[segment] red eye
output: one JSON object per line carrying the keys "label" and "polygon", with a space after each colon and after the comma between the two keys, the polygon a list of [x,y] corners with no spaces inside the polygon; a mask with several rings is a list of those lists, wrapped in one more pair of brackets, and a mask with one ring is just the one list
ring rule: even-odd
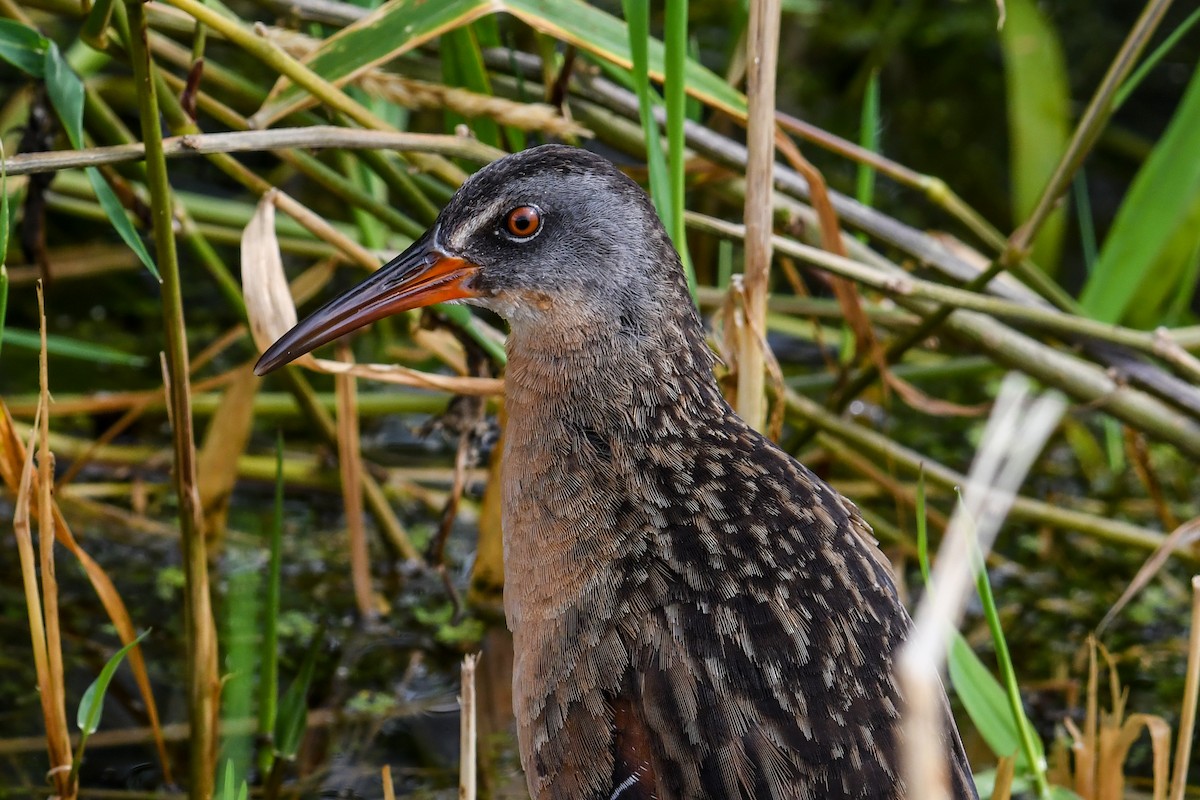
{"label": "red eye", "polygon": [[508,213],[506,220],[506,226],[509,233],[517,238],[527,238],[537,233],[541,224],[541,212],[536,207],[527,205],[515,208]]}

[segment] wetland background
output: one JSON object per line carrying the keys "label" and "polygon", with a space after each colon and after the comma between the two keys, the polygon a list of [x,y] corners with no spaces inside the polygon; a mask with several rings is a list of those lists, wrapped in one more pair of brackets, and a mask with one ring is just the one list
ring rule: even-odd
{"label": "wetland background", "polygon": [[[962,629],[979,662],[961,661],[953,695],[973,762],[986,781],[1027,720],[1049,759],[1016,758],[1017,790],[1047,796],[1043,779],[1091,797],[1154,796],[1155,738],[1179,769],[1195,752],[1179,751],[1196,551],[1188,521],[1200,516],[1200,341],[1195,294],[1200,252],[1200,14],[1192,3],[1007,2],[1001,31],[993,2],[785,2],[779,31],[778,124],[807,161],[781,146],[773,222],[778,235],[766,317],[744,311],[736,276],[743,267],[744,212],[747,7],[739,2],[603,3],[515,0],[493,17],[482,2],[395,2],[382,12],[342,2],[0,2],[0,134],[7,156],[0,299],[1,518],[14,521],[0,554],[0,794],[144,798],[179,791],[235,797],[243,780],[263,795],[382,797],[384,763],[399,794],[452,796],[459,778],[459,659],[479,649],[480,794],[519,797],[524,790],[509,732],[509,652],[500,606],[499,517],[494,487],[502,413],[488,381],[503,372],[501,321],[448,307],[385,321],[352,341],[359,362],[400,363],[418,371],[400,386],[294,369],[261,380],[248,373],[259,351],[248,331],[241,244],[261,196],[273,186],[279,249],[302,314],[401,250],[429,224],[462,177],[501,151],[562,139],[605,153],[649,187],[677,243],[685,243],[733,398],[746,337],[764,328],[779,369],[767,371],[765,424],[797,456],[863,508],[914,601],[921,596],[916,508],[927,498],[929,531],[938,542],[1004,372],[1015,369],[1068,396],[1069,409],[1026,481],[987,565],[996,608],[973,602]],[[76,707],[123,641],[143,630],[141,682],[130,659],[116,669],[77,773],[48,767],[73,761]],[[1126,711],[1158,716],[1165,724],[1131,739],[1128,758],[1086,728],[1089,696],[1108,709],[1110,675],[1127,691]],[[147,137],[246,130],[309,131],[232,154],[167,140],[168,159],[129,150]],[[39,279],[45,288],[49,422],[31,484],[55,482],[54,499],[19,489],[39,398]],[[1089,682],[1089,636],[1139,574],[1146,583],[1103,631],[1100,677]],[[61,511],[53,574],[33,567],[51,502]],[[42,151],[106,147],[114,160],[52,165]],[[437,134],[365,150],[351,134],[362,130]],[[666,105],[665,128],[640,125],[646,105]],[[843,225],[845,260],[831,242],[829,221]],[[44,633],[31,647],[30,597]],[[1019,685],[1023,715],[1005,705]],[[819,175],[835,195],[810,192]],[[1170,556],[1140,571],[1156,550]]]}

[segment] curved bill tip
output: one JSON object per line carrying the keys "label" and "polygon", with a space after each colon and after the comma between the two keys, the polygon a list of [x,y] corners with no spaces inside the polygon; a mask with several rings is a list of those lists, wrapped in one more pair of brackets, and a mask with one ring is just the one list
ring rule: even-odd
{"label": "curved bill tip", "polygon": [[404,311],[437,303],[478,296],[471,286],[471,279],[479,269],[476,265],[457,257],[447,256],[434,246],[432,233],[422,237],[404,252],[360,283],[320,308],[283,335],[261,356],[254,368],[255,374],[262,376],[343,335],[384,317]]}

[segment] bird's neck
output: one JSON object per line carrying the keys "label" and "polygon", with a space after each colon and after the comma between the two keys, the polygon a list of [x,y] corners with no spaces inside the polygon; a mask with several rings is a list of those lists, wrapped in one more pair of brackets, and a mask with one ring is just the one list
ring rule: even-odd
{"label": "bird's neck", "polygon": [[649,441],[661,430],[661,414],[683,407],[697,414],[722,414],[726,407],[712,373],[714,358],[705,341],[701,325],[690,306],[675,316],[639,320],[636,325],[611,325],[577,319],[571,324],[514,326],[507,345],[506,404],[510,420],[531,425],[530,435],[546,446],[562,446],[555,438],[574,439],[580,426],[598,434]]}
{"label": "bird's neck", "polygon": [[630,501],[640,485],[648,454],[673,447],[689,424],[725,414],[728,409],[712,377],[713,358],[705,343],[698,320],[688,306],[682,320],[661,320],[633,331],[581,324],[544,329],[514,325],[508,346],[509,360],[505,378],[507,417],[504,471],[505,595],[510,624],[518,636],[571,612],[586,611],[602,618],[610,609],[619,577],[611,573],[615,564],[645,542],[638,541],[646,527],[642,509]]}

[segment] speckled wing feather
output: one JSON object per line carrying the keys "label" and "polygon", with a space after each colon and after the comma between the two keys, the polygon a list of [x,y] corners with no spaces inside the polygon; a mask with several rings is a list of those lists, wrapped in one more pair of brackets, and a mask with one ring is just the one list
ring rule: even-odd
{"label": "speckled wing feather", "polygon": [[[648,551],[658,561],[647,571],[645,553],[619,571],[646,578],[624,589],[633,604],[646,606],[632,654],[633,695],[619,698],[617,709],[631,702],[641,714],[618,713],[613,798],[890,798],[903,796],[897,742],[901,700],[893,676],[893,657],[910,625],[887,566],[856,509],[790,457],[731,415],[720,426],[706,426],[686,450],[697,456],[689,471],[681,472],[667,459],[650,491],[667,514]],[[637,765],[620,752],[622,719],[631,720],[649,758]],[[958,797],[974,797],[964,772],[965,759],[954,737],[947,736],[943,749],[954,756]],[[696,498],[709,498],[709,507],[700,508]]]}

